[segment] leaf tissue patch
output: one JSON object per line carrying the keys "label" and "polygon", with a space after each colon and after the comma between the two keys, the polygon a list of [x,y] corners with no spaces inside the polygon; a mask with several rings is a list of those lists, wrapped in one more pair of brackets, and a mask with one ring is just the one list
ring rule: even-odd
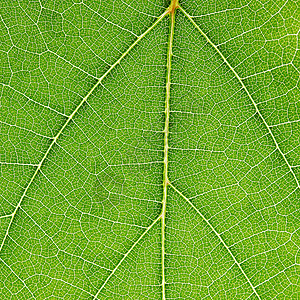
{"label": "leaf tissue patch", "polygon": [[0,300],[87,299],[91,300],[110,299],[163,299],[262,300],[281,299],[300,299],[300,12],[300,4],[298,0],[69,0],[1,0],[0,6]]}

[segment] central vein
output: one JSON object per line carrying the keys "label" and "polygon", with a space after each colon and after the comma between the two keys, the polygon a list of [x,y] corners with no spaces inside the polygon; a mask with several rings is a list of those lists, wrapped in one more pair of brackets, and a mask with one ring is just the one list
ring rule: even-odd
{"label": "central vein", "polygon": [[167,61],[166,91],[165,106],[165,116],[164,139],[164,162],[163,185],[163,192],[162,211],[161,215],[162,223],[162,230],[161,234],[162,238],[161,244],[162,244],[162,298],[164,300],[166,299],[165,292],[165,227],[167,196],[167,191],[169,182],[168,179],[168,150],[169,146],[168,145],[169,127],[170,107],[170,97],[171,75],[172,46],[174,33],[175,19],[175,11],[178,5],[178,0],[172,0],[171,4],[169,8],[170,18],[171,23],[170,24],[170,29],[168,46]]}

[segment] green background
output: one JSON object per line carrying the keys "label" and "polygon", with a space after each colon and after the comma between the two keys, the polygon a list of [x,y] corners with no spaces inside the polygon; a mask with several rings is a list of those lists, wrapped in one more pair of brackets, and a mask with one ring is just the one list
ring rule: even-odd
{"label": "green background", "polygon": [[[165,222],[165,253],[162,253],[161,213],[163,193],[165,99],[170,17],[165,12],[169,5],[166,1],[131,0],[47,1],[3,0],[0,4],[0,269],[0,299],[264,299],[298,299],[300,295],[300,121],[300,56],[299,52],[300,10],[298,1],[260,1],[182,0],[176,12],[172,54],[168,166],[169,181]],[[164,255],[165,284],[166,292],[162,294],[162,255]]]}

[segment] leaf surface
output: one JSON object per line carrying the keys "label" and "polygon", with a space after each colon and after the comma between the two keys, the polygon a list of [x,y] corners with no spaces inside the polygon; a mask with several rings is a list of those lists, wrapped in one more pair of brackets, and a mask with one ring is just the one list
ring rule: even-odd
{"label": "leaf surface", "polygon": [[193,0],[151,1],[15,1],[7,0],[0,3],[0,55],[1,59],[0,82],[0,299],[296,299],[300,296],[299,215],[300,161],[299,42],[300,14],[298,1],[197,1]]}

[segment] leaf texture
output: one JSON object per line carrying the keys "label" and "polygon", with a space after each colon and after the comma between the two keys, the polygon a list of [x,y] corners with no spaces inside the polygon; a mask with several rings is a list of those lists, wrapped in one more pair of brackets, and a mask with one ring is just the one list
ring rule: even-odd
{"label": "leaf texture", "polygon": [[19,1],[5,0],[0,3],[0,62],[0,299],[297,299],[300,295],[300,230],[300,131],[299,72],[300,64],[299,43],[300,13],[298,1],[237,1],[163,0]]}

